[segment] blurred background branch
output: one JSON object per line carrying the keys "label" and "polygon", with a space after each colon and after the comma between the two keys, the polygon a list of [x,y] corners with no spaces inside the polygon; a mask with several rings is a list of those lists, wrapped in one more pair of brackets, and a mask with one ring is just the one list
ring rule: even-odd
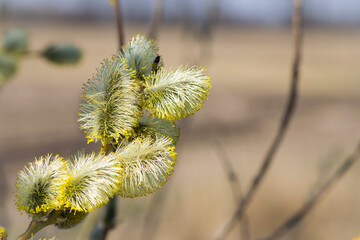
{"label": "blurred background branch", "polygon": [[257,190],[261,184],[273,161],[275,155],[285,135],[294,112],[297,100],[298,90],[299,71],[300,65],[302,45],[302,0],[294,0],[293,26],[292,24],[294,40],[294,55],[292,63],[291,78],[291,86],[283,117],[280,126],[268,152],[267,153],[263,161],[259,170],[254,178],[248,191],[244,195],[244,196],[239,202],[237,209],[231,217],[225,224],[215,238],[217,240],[225,239],[230,232],[234,227],[237,221],[241,220],[246,210]]}
{"label": "blurred background branch", "polygon": [[326,182],[314,193],[312,197],[307,200],[298,211],[297,211],[291,216],[279,227],[271,234],[267,237],[266,237],[261,240],[275,240],[280,238],[290,231],[292,229],[298,225],[321,199],[328,189],[330,188],[345,175],[350,168],[360,159],[360,142],[353,153],[342,163],[340,167],[338,167],[334,174],[328,178]]}
{"label": "blurred background branch", "polygon": [[[225,173],[233,195],[233,199],[235,204],[242,200],[243,196],[242,190],[241,186],[240,181],[236,173],[229,157],[224,147],[221,143],[219,139],[216,139],[214,143],[216,152],[221,163]],[[250,221],[248,216],[245,212],[243,219],[243,220],[240,225],[241,227],[240,231],[240,235],[242,240],[247,240],[251,239],[250,226]]]}
{"label": "blurred background branch", "polygon": [[148,38],[150,38],[156,40],[157,40],[159,29],[163,16],[163,8],[164,0],[154,0],[154,8],[148,34]]}
{"label": "blurred background branch", "polygon": [[114,4],[115,18],[117,30],[118,38],[119,50],[121,50],[121,48],[124,44],[124,33],[123,20],[121,8],[120,4],[120,0],[114,0]]}

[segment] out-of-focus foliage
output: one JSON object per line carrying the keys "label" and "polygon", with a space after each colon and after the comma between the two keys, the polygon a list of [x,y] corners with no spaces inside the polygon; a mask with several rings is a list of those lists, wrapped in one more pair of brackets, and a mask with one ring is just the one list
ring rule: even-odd
{"label": "out-of-focus foliage", "polygon": [[7,240],[7,232],[5,228],[0,226],[0,240]]}
{"label": "out-of-focus foliage", "polygon": [[79,62],[81,58],[82,54],[80,49],[74,45],[62,43],[63,44],[56,44],[48,46],[42,53],[42,56],[50,62],[57,64],[75,64]]}
{"label": "out-of-focus foliage", "polygon": [[[5,32],[1,42],[0,57],[0,87],[10,80],[15,74],[19,64],[20,60],[30,54],[35,54],[29,48],[29,38],[28,34],[25,30],[18,28],[11,28]],[[49,62],[62,65],[69,65],[78,63],[81,59],[82,53],[80,49],[74,45],[70,44],[65,44],[54,44],[49,46],[41,52],[40,56],[45,58]]]}
{"label": "out-of-focus foliage", "polygon": [[108,0],[109,4],[110,4],[114,6],[115,5],[115,1],[118,1],[116,0]]}
{"label": "out-of-focus foliage", "polygon": [[0,53],[0,87],[4,84],[16,73],[18,65],[16,58],[11,55],[4,53]]}
{"label": "out-of-focus foliage", "polygon": [[6,31],[1,42],[0,59],[0,87],[6,83],[12,76],[14,76],[18,68],[18,63],[20,58],[26,55],[28,51],[28,36],[27,32],[21,29],[17,28],[12,28]]}
{"label": "out-of-focus foliage", "polygon": [[18,28],[10,28],[4,35],[2,42],[2,47],[3,51],[9,54],[20,55],[22,56],[28,52],[28,44],[29,46],[28,39],[28,34],[25,30]]}

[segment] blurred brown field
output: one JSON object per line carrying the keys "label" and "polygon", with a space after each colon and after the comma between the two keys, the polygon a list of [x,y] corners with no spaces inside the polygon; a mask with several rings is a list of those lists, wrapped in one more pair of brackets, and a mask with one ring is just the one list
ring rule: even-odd
{"label": "blurred brown field", "polygon": [[[119,203],[119,225],[110,234],[109,239],[143,239],[145,216],[153,199],[162,193],[165,198],[161,204],[161,220],[154,239],[162,240],[169,239],[211,239],[235,209],[229,184],[214,147],[214,140],[219,139],[226,150],[240,179],[243,190],[247,188],[274,136],[280,120],[290,82],[290,62],[292,55],[292,41],[290,28],[263,28],[254,26],[220,25],[214,29],[213,38],[206,42],[200,41],[198,37],[184,32],[182,26],[174,24],[162,26],[158,39],[161,54],[167,67],[176,68],[183,64],[199,64],[206,67],[213,80],[213,90],[203,109],[185,122],[178,148],[178,161],[173,175],[163,189],[152,195],[136,199],[121,199]],[[256,238],[265,236],[278,226],[309,197],[325,174],[338,165],[354,148],[360,135],[360,30],[355,28],[323,28],[306,26],[300,86],[300,97],[294,118],[272,167],[249,210],[252,235]],[[36,51],[53,42],[61,40],[74,43],[83,48],[84,54],[81,64],[73,67],[60,67],[49,64],[42,59],[30,56],[22,61],[17,75],[0,91],[0,160],[2,164],[2,184],[8,186],[5,207],[1,209],[0,224],[8,228],[11,240],[25,230],[30,220],[26,215],[17,212],[14,202],[16,173],[36,157],[49,153],[65,156],[75,153],[77,149],[96,150],[100,147],[95,144],[87,145],[83,134],[79,132],[76,120],[82,85],[90,78],[103,59],[111,56],[117,48],[115,25],[107,23],[60,22],[29,22],[21,21],[10,24],[25,27],[30,33],[32,49]],[[360,167],[357,163],[344,178],[334,186],[299,227],[289,233],[284,239],[325,239],[329,240],[352,239],[360,235]],[[35,239],[55,236],[59,239],[87,239],[93,223],[101,214],[101,209],[87,218],[85,223],[73,229],[62,231],[49,227],[37,234]],[[138,34],[147,34],[147,27],[143,24],[130,24],[125,26],[126,39]],[[237,228],[228,239],[239,239]]]}

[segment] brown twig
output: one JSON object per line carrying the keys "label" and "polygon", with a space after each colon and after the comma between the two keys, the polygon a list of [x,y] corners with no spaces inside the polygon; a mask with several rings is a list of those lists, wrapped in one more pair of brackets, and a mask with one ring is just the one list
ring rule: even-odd
{"label": "brown twig", "polygon": [[114,5],[115,17],[117,30],[118,38],[118,47],[120,51],[121,49],[124,44],[124,33],[123,22],[121,10],[120,4],[120,0],[116,0],[114,1]]}
{"label": "brown twig", "polygon": [[356,161],[360,159],[360,142],[352,155],[348,157],[336,171],[327,180],[313,195],[309,200],[304,203],[302,207],[278,228],[268,237],[261,239],[264,240],[274,240],[279,238],[286,234],[290,230],[303,220],[303,219],[313,208],[319,201],[326,191],[332,186],[353,166]]}
{"label": "brown twig", "polygon": [[233,167],[230,159],[228,156],[226,151],[223,146],[217,138],[214,143],[215,143],[215,149],[222,164],[224,170],[227,176],[228,181],[231,187],[233,196],[235,202],[238,202],[242,195],[241,187],[240,182],[237,175],[233,169]]}
{"label": "brown twig", "polygon": [[160,24],[163,17],[163,0],[155,0],[153,16],[152,17],[152,21],[151,21],[149,30],[148,34],[148,38],[150,38],[156,40],[158,35],[159,29]]}
{"label": "brown twig", "polygon": [[302,0],[294,0],[294,7],[293,22],[292,26],[294,39],[294,54],[292,66],[291,83],[291,87],[284,114],[278,131],[269,150],[266,155],[260,168],[253,180],[251,185],[244,198],[239,203],[238,207],[231,217],[214,239],[218,240],[225,239],[226,237],[234,227],[237,221],[241,220],[245,211],[269,169],[272,162],[273,162],[273,158],[279,147],[288,128],[289,124],[294,112],[297,100],[297,94],[299,75],[299,71],[301,59],[302,39]]}
{"label": "brown twig", "polygon": [[[217,138],[214,143],[215,143],[215,149],[217,152],[222,165],[227,177],[229,184],[231,188],[235,204],[244,197],[241,188],[240,181],[237,175],[233,169],[233,167],[230,159],[226,151],[221,143]],[[249,240],[250,238],[250,224],[249,219],[246,213],[245,212],[241,226],[241,239],[244,240]]]}
{"label": "brown twig", "polygon": [[[335,164],[337,164],[340,159],[334,155],[337,153],[331,152],[330,151],[329,155],[326,160],[322,160],[320,163],[321,166],[319,166],[317,179],[314,183],[313,186],[311,186],[307,195],[307,198],[303,201],[305,202],[312,198],[314,194],[318,192],[319,188],[327,181],[332,171],[336,168]],[[296,229],[295,228],[290,236],[291,240],[297,240],[302,238],[303,233],[306,228],[306,223],[302,221],[297,224]]]}
{"label": "brown twig", "polygon": [[220,0],[207,0],[206,3],[205,11],[205,15],[202,19],[200,23],[200,27],[198,32],[199,36],[197,38],[199,42],[200,46],[200,52],[199,59],[198,61],[202,63],[211,61],[213,57],[213,51],[212,47],[213,43],[215,26],[216,26],[219,20],[220,6]]}

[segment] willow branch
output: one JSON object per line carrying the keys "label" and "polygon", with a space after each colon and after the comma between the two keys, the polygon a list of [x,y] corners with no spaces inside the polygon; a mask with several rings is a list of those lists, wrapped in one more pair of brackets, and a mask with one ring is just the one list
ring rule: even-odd
{"label": "willow branch", "polygon": [[159,29],[160,24],[163,17],[163,4],[164,0],[155,0],[153,16],[152,17],[152,21],[151,21],[149,30],[148,35],[149,38],[156,40],[158,35]]}
{"label": "willow branch", "polygon": [[48,216],[46,221],[37,221],[33,220],[29,225],[27,230],[19,237],[18,236],[17,240],[27,240],[33,237],[34,233],[35,234],[47,226],[55,224],[57,220],[57,217],[60,215],[61,211],[57,211],[53,210]]}
{"label": "willow branch", "polygon": [[281,122],[280,126],[268,152],[267,153],[259,170],[254,178],[250,187],[245,196],[239,203],[238,207],[231,217],[214,239],[218,240],[225,239],[230,232],[234,227],[237,221],[241,220],[245,211],[263,180],[273,161],[273,158],[277,151],[281,143],[288,128],[289,124],[294,112],[297,100],[297,96],[300,64],[301,60],[302,38],[303,34],[302,33],[302,0],[294,0],[294,4],[293,25],[292,25],[294,40],[294,55],[292,64],[291,79],[291,86],[285,110]]}
{"label": "willow branch", "polygon": [[[235,204],[244,197],[241,188],[240,181],[237,175],[233,169],[233,167],[230,158],[229,158],[227,153],[223,146],[219,140],[215,140],[215,149],[217,152],[223,168],[226,174],[227,178],[228,181],[232,191],[233,197]],[[249,240],[250,238],[250,224],[249,219],[247,214],[245,212],[241,226],[241,239],[245,240]]]}
{"label": "willow branch", "polygon": [[262,240],[274,240],[279,238],[283,236],[290,230],[300,223],[304,218],[313,208],[319,201],[326,191],[331,187],[344,176],[347,171],[354,165],[354,163],[360,159],[360,142],[356,149],[342,164],[328,179],[313,195],[309,200],[304,203],[302,207],[287,220],[269,236]]}
{"label": "willow branch", "polygon": [[124,31],[122,15],[121,10],[120,4],[120,0],[116,0],[114,1],[114,5],[115,17],[117,30],[118,38],[118,47],[120,51],[121,49],[121,48],[124,44]]}

